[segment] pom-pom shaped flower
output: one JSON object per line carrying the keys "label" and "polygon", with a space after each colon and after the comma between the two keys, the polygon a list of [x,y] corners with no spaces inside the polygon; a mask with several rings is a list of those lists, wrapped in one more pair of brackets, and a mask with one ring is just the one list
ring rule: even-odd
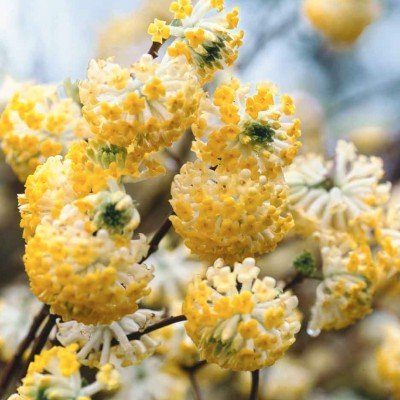
{"label": "pom-pom shaped flower", "polygon": [[20,180],[24,182],[29,175],[35,171],[36,167],[44,162],[49,156],[64,155],[71,143],[80,138],[90,136],[89,127],[82,118],[80,106],[70,98],[62,98],[58,95],[56,86],[48,85],[41,86],[29,86],[14,95],[2,114],[0,136],[2,140],[2,147],[8,162]]}
{"label": "pom-pom shaped flower", "polygon": [[251,96],[250,91],[250,85],[242,86],[234,80],[230,83],[221,85],[215,91],[213,102],[206,98],[202,103],[201,112],[199,122],[194,128],[194,133],[198,139],[194,144],[194,149],[199,157],[213,166],[222,165],[227,171],[232,172],[238,169],[247,168],[255,173],[268,171],[269,176],[277,175],[281,172],[279,167],[290,164],[300,148],[300,143],[298,139],[300,135],[300,123],[299,119],[293,119],[294,107],[292,99],[286,95],[278,96],[276,87],[269,83],[262,83],[257,86],[257,91]]}
{"label": "pom-pom shaped flower", "polygon": [[114,145],[126,148],[138,165],[146,154],[168,147],[184,133],[196,119],[199,103],[202,96],[202,90],[192,69],[182,58],[168,60],[164,58],[160,64],[156,63],[150,55],[144,55],[139,62],[128,68],[123,68],[109,60],[90,61],[88,72],[88,78],[80,83],[80,94],[81,100],[84,105],[83,112],[97,137]]}
{"label": "pom-pom shaped flower", "polygon": [[53,312],[61,316],[65,322],[73,319],[86,324],[108,324],[136,311],[138,307],[136,303],[140,298],[149,293],[148,284],[152,278],[152,269],[142,264],[138,264],[147,253],[148,249],[146,238],[142,235],[136,241],[124,236],[115,235],[108,231],[104,215],[99,217],[100,225],[92,221],[75,206],[66,205],[58,219],[43,223],[37,227],[35,236],[28,242],[24,259],[26,271],[29,277],[32,291],[40,300],[52,307]]}
{"label": "pom-pom shaped flower", "polygon": [[182,168],[180,174],[176,176],[171,190],[172,196],[171,203],[176,215],[171,217],[172,222],[177,233],[183,237],[185,245],[201,258],[208,261],[212,261],[219,257],[223,257],[228,263],[249,256],[265,253],[274,249],[278,243],[292,227],[293,223],[291,215],[286,212],[287,189],[283,182],[277,181],[268,181],[267,177],[262,175],[256,179],[252,179],[250,170],[244,169],[236,173],[225,174],[218,169],[214,170],[198,159],[195,163],[187,163]]}
{"label": "pom-pom shaped flower", "polygon": [[342,329],[362,318],[372,311],[371,307],[375,288],[379,274],[378,266],[373,261],[370,249],[367,244],[358,243],[347,234],[338,234],[324,233],[320,236],[322,261],[322,271],[323,279],[317,288],[315,303],[311,311],[311,317],[308,327],[309,334],[316,337],[321,330]]}
{"label": "pom-pom shaped flower", "polygon": [[236,263],[233,269],[225,265],[223,260],[219,259],[207,271],[207,278],[203,280],[199,277],[190,285],[183,306],[183,313],[187,317],[186,330],[188,334],[197,346],[201,357],[224,368],[232,369],[236,371],[260,369],[273,364],[295,342],[295,335],[300,329],[299,315],[296,309],[298,302],[296,297],[277,288],[274,278],[266,277],[261,280],[257,278],[260,270],[255,264],[255,259],[248,258],[241,263]]}
{"label": "pom-pom shaped flower", "polygon": [[164,21],[156,21],[150,27],[149,32],[153,37],[153,41],[160,42],[170,37],[177,38],[168,49],[168,55],[172,58],[183,55],[192,64],[196,67],[198,75],[201,77],[202,83],[206,83],[213,78],[215,72],[233,64],[238,55],[238,50],[242,43],[244,33],[236,31],[239,19],[238,8],[234,9],[230,12],[225,12],[223,0],[200,0],[193,6],[191,0],[177,0],[172,3],[170,9],[174,14],[175,19],[167,26]]}
{"label": "pom-pom shaped flower", "polygon": [[378,350],[376,355],[376,359],[378,372],[381,378],[389,387],[394,399],[400,399],[400,331],[399,327],[392,327],[387,327],[384,339],[382,344]]}
{"label": "pom-pom shaped flower", "polygon": [[314,27],[320,31],[335,44],[349,45],[356,41],[366,27],[374,21],[379,16],[379,3],[375,0],[304,0],[304,9],[307,16]]}
{"label": "pom-pom shaped flower", "polygon": [[380,208],[388,199],[390,187],[390,183],[380,184],[380,180],[383,176],[382,159],[375,157],[368,157],[357,154],[353,144],[339,141],[336,148],[334,160],[325,161],[319,156],[313,154],[297,157],[294,162],[285,173],[285,179],[289,186],[289,200],[291,204],[291,208],[297,218],[299,229],[303,230],[306,234],[314,231],[332,228],[337,230],[346,231],[368,219],[370,224],[376,222]]}
{"label": "pom-pom shaped flower", "polygon": [[92,396],[102,391],[109,391],[116,390],[120,384],[120,374],[109,364],[103,366],[96,375],[96,379],[93,383],[86,385],[84,379],[80,373],[80,364],[76,354],[77,346],[72,345],[65,348],[61,347],[54,347],[49,350],[45,350],[41,354],[36,356],[34,361],[30,364],[27,374],[18,390],[19,395],[14,395],[9,399],[20,400],[57,399],[86,400],[90,400]]}
{"label": "pom-pom shaped flower", "polygon": [[[141,332],[150,325],[161,319],[162,313],[146,309],[140,309],[134,313],[125,316],[121,319],[108,325],[85,325],[76,321],[58,322],[58,328],[57,339],[65,346],[75,343],[79,343],[80,349],[77,354],[77,357],[82,364],[92,366],[101,366],[110,363],[114,365],[120,364],[124,367],[141,363],[144,359],[152,355],[159,343],[148,335],[143,335],[139,338],[134,340],[129,340],[128,335],[134,333]],[[119,344],[113,346],[113,339]]]}

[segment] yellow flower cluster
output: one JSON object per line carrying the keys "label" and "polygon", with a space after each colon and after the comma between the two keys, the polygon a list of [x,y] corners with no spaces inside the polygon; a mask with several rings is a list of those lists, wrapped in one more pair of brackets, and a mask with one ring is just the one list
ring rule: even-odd
{"label": "yellow flower cluster", "polygon": [[374,21],[379,16],[379,3],[375,0],[304,0],[304,9],[307,16],[314,27],[320,31],[335,44],[340,44],[349,45],[356,41],[359,36],[363,33],[364,29]]}
{"label": "yellow flower cluster", "polygon": [[214,265],[207,270],[207,277],[203,280],[199,277],[190,285],[183,306],[183,312],[187,319],[185,327],[188,334],[197,346],[201,357],[222,367],[237,371],[254,370],[272,365],[295,342],[295,334],[300,330],[300,316],[296,309],[298,302],[297,298],[288,292],[283,292],[277,288],[275,280],[269,277],[258,279],[260,269],[256,267],[254,259],[249,258],[240,263],[235,263],[234,268],[225,265],[222,259],[217,260]]}
{"label": "yellow flower cluster", "polygon": [[61,98],[57,92],[58,87],[50,85],[34,86],[33,85],[16,92],[2,114],[0,124],[0,135],[3,150],[9,163],[20,180],[24,182],[29,175],[35,171],[36,167],[44,162],[48,157],[66,153],[69,146],[76,140],[90,136],[89,128],[82,116],[80,106],[70,98]]}
{"label": "yellow flower cluster", "polygon": [[378,372],[382,380],[389,385],[392,396],[393,394],[393,399],[398,400],[400,399],[400,331],[398,327],[387,327],[384,339],[382,344],[378,350],[376,356]]}
{"label": "yellow flower cluster", "polygon": [[242,43],[244,32],[235,32],[239,19],[237,7],[230,12],[224,11],[224,2],[220,0],[200,0],[193,6],[191,0],[177,0],[172,3],[170,9],[174,14],[174,19],[169,25],[164,21],[156,19],[149,27],[148,32],[152,37],[152,41],[160,43],[171,37],[175,38],[174,42],[169,46],[167,53],[172,58],[184,56],[188,62],[195,66],[203,84],[212,79],[215,72],[233,64],[238,55],[238,50]]}
{"label": "yellow flower cluster", "polygon": [[343,233],[325,233],[320,235],[322,262],[322,272],[323,278],[317,289],[315,303],[312,309],[308,329],[310,335],[317,336],[321,330],[342,329],[362,318],[372,311],[371,307],[375,288],[379,274],[379,265],[373,260],[370,248],[367,244],[357,243],[350,235]]}
{"label": "yellow flower cluster", "polygon": [[177,233],[183,237],[185,245],[202,259],[212,262],[218,257],[222,257],[228,262],[234,262],[248,256],[260,255],[274,249],[278,243],[292,227],[293,223],[291,215],[286,212],[286,203],[287,189],[283,182],[269,181],[263,174],[256,179],[251,178],[251,171],[247,169],[239,170],[233,173],[226,173],[218,169],[214,170],[200,160],[187,164],[182,167],[180,174],[176,176],[171,188],[172,198],[171,203],[176,215],[172,216],[171,220]]}
{"label": "yellow flower cluster", "polygon": [[[109,60],[90,61],[87,80],[80,82],[80,95],[83,105],[83,113],[96,137],[114,146],[118,152],[128,152],[126,156],[129,160],[128,175],[139,175],[139,168],[146,156],[169,146],[181,136],[196,119],[200,100],[203,94],[202,90],[192,69],[183,58],[169,59],[164,58],[161,63],[156,63],[150,55],[144,55],[138,63],[134,64],[129,68],[123,68]],[[160,166],[150,159],[147,163],[146,167],[160,172]]]}
{"label": "yellow flower cluster", "polygon": [[[135,311],[139,308],[136,303],[140,298],[149,293],[148,284],[152,278],[152,269],[138,263],[147,254],[148,245],[143,234],[136,240],[131,240],[129,235],[138,222],[138,217],[128,196],[124,197],[117,193],[109,195],[100,193],[98,199],[89,198],[78,200],[72,205],[65,206],[58,219],[50,219],[39,224],[34,237],[29,240],[24,258],[26,271],[30,280],[32,292],[42,301],[52,307],[52,311],[60,316],[66,321],[73,319],[86,324],[98,323],[107,324]],[[88,209],[88,205],[94,206],[93,210]]]}
{"label": "yellow flower cluster", "polygon": [[[115,321],[108,325],[87,325],[73,321],[62,322],[58,321],[58,327],[57,338],[62,345],[67,346],[74,343],[79,343],[79,350],[77,354],[77,358],[83,365],[87,365],[91,367],[98,367],[110,363],[116,366],[126,367],[132,365],[138,365],[145,359],[153,354],[159,344],[159,342],[148,335],[142,335],[138,340],[129,340],[128,335],[137,332],[141,332],[150,325],[160,321],[163,313],[146,309],[140,309],[132,314],[126,315],[118,321]],[[112,344],[113,339],[117,341],[117,345]]]}
{"label": "yellow flower cluster", "polygon": [[61,347],[54,347],[49,350],[45,350],[41,354],[36,356],[35,359],[29,366],[28,372],[21,385],[18,389],[18,395],[11,396],[9,400],[63,399],[84,400],[89,400],[97,393],[104,390],[108,391],[118,389],[120,382],[120,375],[110,364],[104,365],[97,374],[95,382],[88,385],[84,386],[84,381],[80,373],[80,364],[76,356],[77,345],[72,345],[65,348]]}
{"label": "yellow flower cluster", "polygon": [[229,172],[244,168],[251,169],[253,177],[261,171],[271,177],[280,175],[280,167],[290,164],[297,153],[301,145],[298,139],[300,135],[300,120],[292,118],[295,110],[292,99],[286,95],[278,95],[276,86],[266,82],[257,85],[257,90],[252,96],[250,85],[241,86],[235,79],[229,83],[220,85],[215,92],[213,100],[205,99],[202,103],[200,119],[194,128],[194,132],[198,140],[194,143],[194,149],[199,157],[213,166],[220,166]]}
{"label": "yellow flower cluster", "polygon": [[321,156],[313,154],[297,157],[294,162],[285,172],[285,179],[289,186],[289,199],[296,222],[296,227],[304,233],[309,234],[317,230],[333,229],[343,231],[347,231],[358,228],[362,223],[368,220],[370,224],[376,224],[379,219],[382,207],[389,199],[390,183],[379,183],[384,174],[382,159],[375,157],[369,157],[357,154],[354,144],[339,140],[336,149],[334,160],[323,160]]}

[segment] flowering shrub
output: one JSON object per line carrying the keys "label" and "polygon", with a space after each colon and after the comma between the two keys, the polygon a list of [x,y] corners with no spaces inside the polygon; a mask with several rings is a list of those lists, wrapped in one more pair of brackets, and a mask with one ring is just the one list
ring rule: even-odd
{"label": "flowering shrub", "polygon": [[[400,208],[384,175],[383,161],[379,157],[360,155],[352,142],[338,141],[333,158],[311,153],[300,155],[301,122],[297,115],[295,101],[269,81],[245,84],[231,74],[217,75],[235,64],[244,35],[238,28],[239,9],[226,10],[223,0],[176,0],[170,5],[171,23],[157,18],[147,27],[153,43],[150,51],[127,68],[111,58],[90,61],[86,78],[60,96],[56,86],[24,84],[10,98],[0,118],[0,137],[6,160],[26,187],[18,197],[25,248],[23,260],[31,291],[42,304],[41,311],[26,323],[3,323],[13,313],[20,319],[39,305],[15,305],[8,294],[0,305],[0,358],[10,361],[0,384],[3,397],[24,360],[27,373],[11,400],[87,400],[101,392],[102,398],[187,399],[192,387],[197,400],[202,398],[200,386],[215,399],[210,382],[224,382],[235,370],[240,393],[249,388],[251,400],[261,397],[267,399],[305,399],[315,384],[324,378],[322,364],[331,364],[331,355],[312,347],[301,354],[292,347],[300,334],[299,348],[311,337],[348,328],[372,312],[380,296],[398,296],[400,256]],[[348,20],[348,8],[359,1],[304,1],[305,11],[312,24],[335,43],[352,43],[373,19],[374,1],[365,1],[355,21]],[[131,193],[138,187],[131,184],[155,185],[151,178],[168,173],[174,175],[169,188],[171,213],[150,238],[142,232],[149,216],[141,215]],[[373,368],[396,399],[400,397],[400,351],[392,351],[400,342],[398,321],[380,337]],[[275,276],[267,258],[300,237],[302,247],[290,260],[293,276]],[[189,161],[175,152],[186,136],[192,139]],[[311,280],[317,281],[307,298],[296,286]],[[148,213],[157,215],[153,202]],[[158,60],[158,51],[164,46],[164,55]],[[317,369],[307,358],[318,361]],[[16,335],[17,326],[26,335]]]}

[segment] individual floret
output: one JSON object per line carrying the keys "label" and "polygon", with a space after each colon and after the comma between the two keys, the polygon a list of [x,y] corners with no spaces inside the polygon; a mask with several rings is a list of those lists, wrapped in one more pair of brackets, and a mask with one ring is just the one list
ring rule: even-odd
{"label": "individual floret", "polygon": [[297,297],[276,287],[275,279],[268,277],[258,279],[260,270],[255,264],[255,259],[247,258],[241,263],[235,263],[234,269],[225,265],[223,260],[219,258],[207,272],[207,278],[203,280],[199,277],[190,285],[183,307],[183,312],[187,319],[185,327],[188,334],[197,346],[201,357],[224,368],[239,371],[260,369],[275,363],[295,341],[295,334],[300,330],[300,316],[296,309],[298,302]]}

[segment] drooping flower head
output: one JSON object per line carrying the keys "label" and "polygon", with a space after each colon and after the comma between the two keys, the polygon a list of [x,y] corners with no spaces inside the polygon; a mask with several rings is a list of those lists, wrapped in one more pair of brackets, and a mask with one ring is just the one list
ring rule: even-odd
{"label": "drooping flower head", "polygon": [[148,33],[152,35],[152,41],[160,43],[171,37],[176,38],[167,51],[169,56],[173,58],[181,56],[186,57],[187,61],[195,66],[198,74],[201,78],[203,84],[212,79],[216,71],[232,65],[238,56],[238,50],[242,43],[244,33],[236,31],[239,19],[237,7],[229,12],[224,11],[224,0],[198,0],[194,6],[191,0],[177,0],[172,3],[170,9],[174,14],[174,19],[170,24],[157,19],[149,26]]}
{"label": "drooping flower head", "polygon": [[87,385],[80,372],[80,364],[76,355],[77,345],[71,345],[65,348],[57,346],[45,351],[35,357],[34,361],[30,364],[27,374],[18,390],[18,394],[11,397],[12,399],[17,400],[57,399],[80,400],[90,400],[93,395],[102,391],[112,391],[118,388],[120,384],[120,374],[109,364],[103,366],[96,375],[96,380],[92,383]]}
{"label": "drooping flower head", "polygon": [[335,44],[344,45],[349,45],[356,41],[368,25],[369,25],[378,17],[380,8],[377,0],[304,0],[304,9],[307,16],[314,27],[320,31]]}
{"label": "drooping flower head", "polygon": [[[57,339],[65,346],[75,343],[79,343],[80,348],[77,354],[77,358],[82,364],[97,367],[110,363],[114,365],[120,365],[124,367],[141,363],[144,359],[152,355],[158,346],[159,342],[148,335],[142,335],[139,339],[129,340],[128,335],[137,332],[141,332],[150,325],[154,324],[161,319],[162,313],[146,309],[139,309],[134,313],[123,317],[123,318],[108,325],[85,325],[76,321],[58,322],[58,326]],[[117,345],[112,344],[113,339],[117,341]]]}
{"label": "drooping flower head", "polygon": [[213,100],[205,99],[202,104],[200,119],[198,123],[194,128],[194,132],[198,140],[194,144],[194,149],[197,153],[198,157],[214,166],[220,165],[230,172],[247,167],[255,174],[268,171],[268,177],[280,174],[280,167],[290,164],[300,148],[300,143],[298,139],[300,135],[300,121],[293,118],[295,108],[292,99],[287,95],[278,95],[276,87],[269,83],[262,83],[257,86],[257,90],[254,94],[250,93],[250,85],[241,86],[237,81],[233,80],[229,83],[221,85],[216,89]]}
{"label": "drooping flower head", "polygon": [[25,88],[15,94],[1,116],[1,123],[0,136],[3,150],[9,163],[20,180],[24,182],[29,175],[34,172],[37,166],[45,162],[48,157],[66,153],[68,148],[75,140],[90,136],[89,127],[82,118],[81,107],[70,98],[61,98],[57,91],[57,87],[52,85],[32,86]]}
{"label": "drooping flower head", "polygon": [[102,204],[100,214],[95,213],[93,220],[74,205],[66,205],[58,219],[44,222],[37,227],[35,235],[27,244],[24,259],[26,271],[29,277],[32,291],[40,300],[52,307],[53,312],[61,316],[65,322],[73,319],[86,324],[108,324],[136,311],[138,307],[136,303],[140,298],[149,293],[148,284],[153,277],[151,268],[139,263],[149,250],[146,238],[142,234],[138,240],[131,240],[129,236],[116,234],[115,232],[125,231],[124,225],[131,226],[132,220],[126,217],[130,213],[123,209],[119,210],[118,202],[113,205],[111,214]]}
{"label": "drooping flower head", "polygon": [[390,183],[379,183],[384,173],[381,159],[376,157],[368,157],[357,154],[353,144],[339,141],[337,145],[334,159],[326,161],[320,156],[312,154],[298,157],[285,173],[285,179],[289,186],[289,200],[299,227],[306,233],[310,233],[316,230],[333,229],[345,231],[357,226],[362,221],[368,219],[370,224],[376,222],[379,215],[380,207],[388,200]]}
{"label": "drooping flower head", "polygon": [[203,280],[199,277],[190,285],[183,307],[183,313],[187,317],[186,330],[188,334],[198,347],[201,357],[222,367],[237,371],[244,370],[255,370],[274,364],[295,341],[295,335],[300,329],[299,313],[295,310],[299,300],[288,292],[283,292],[277,287],[274,279],[269,277],[258,279],[259,269],[255,264],[255,259],[248,258],[241,263],[235,263],[234,269],[225,265],[222,259],[217,260],[207,271],[207,278]]}
{"label": "drooping flower head", "polygon": [[293,223],[291,215],[286,212],[286,185],[281,181],[268,181],[267,177],[263,175],[254,180],[251,176],[251,171],[247,169],[240,170],[236,173],[227,173],[209,168],[207,164],[198,160],[193,163],[187,163],[182,168],[180,174],[176,176],[171,189],[172,198],[171,203],[176,215],[171,217],[172,222],[176,231],[184,240],[185,245],[201,258],[212,262],[215,258],[222,257],[228,262],[259,254],[263,254],[274,249],[278,243],[292,227]]}
{"label": "drooping flower head", "polygon": [[95,61],[90,62],[88,70],[88,78],[80,83],[80,94],[81,100],[84,105],[83,112],[97,138],[105,141],[111,144],[125,148],[132,156],[138,164],[146,154],[168,147],[182,135],[196,119],[199,102],[202,96],[202,91],[193,71],[183,58],[172,59],[163,59],[161,63],[156,63],[150,55],[144,55],[138,63],[134,64],[129,68],[124,68],[117,64],[113,63],[112,59]]}
{"label": "drooping flower head", "polygon": [[371,250],[366,243],[357,243],[350,235],[343,233],[322,233],[319,238],[321,244],[322,266],[322,273],[323,279],[317,288],[315,304],[312,308],[308,329],[310,335],[317,336],[321,330],[342,329],[362,318],[372,311],[371,307],[375,288],[379,274],[379,268],[372,258]]}

